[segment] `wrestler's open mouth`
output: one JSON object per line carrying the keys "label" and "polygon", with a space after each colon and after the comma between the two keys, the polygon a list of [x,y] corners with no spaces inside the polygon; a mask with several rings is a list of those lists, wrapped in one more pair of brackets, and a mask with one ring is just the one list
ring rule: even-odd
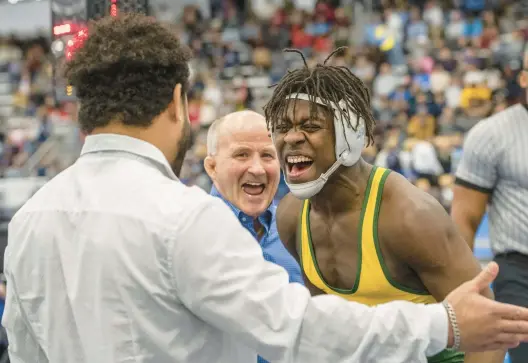
{"label": "wrestler's open mouth", "polygon": [[313,163],[312,159],[306,156],[288,156],[286,159],[288,170],[288,174],[291,176],[299,176],[310,168]]}
{"label": "wrestler's open mouth", "polygon": [[263,193],[266,187],[264,183],[252,182],[248,182],[243,184],[242,183],[242,188],[245,193],[249,195],[255,196],[259,195]]}

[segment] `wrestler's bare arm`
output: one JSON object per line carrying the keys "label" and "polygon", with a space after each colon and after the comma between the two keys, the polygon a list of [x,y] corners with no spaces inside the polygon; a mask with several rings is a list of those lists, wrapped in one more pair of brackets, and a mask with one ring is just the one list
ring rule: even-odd
{"label": "wrestler's bare arm", "polygon": [[[444,209],[433,197],[408,184],[400,187],[405,188],[405,193],[397,193],[403,196],[397,199],[402,202],[399,210],[403,211],[401,218],[397,218],[399,223],[391,223],[391,237],[389,242],[391,252],[395,253],[397,258],[408,265],[411,269],[415,271],[429,292],[434,296],[437,301],[442,301],[450,292],[463,283],[475,277],[481,270],[480,264],[474,256],[471,250],[456,228],[453,222]],[[474,354],[467,354],[465,363],[475,362],[490,363],[504,362],[505,351]],[[487,289],[484,294],[493,299],[492,289]]]}
{"label": "wrestler's bare arm", "polygon": [[299,262],[299,254],[297,250],[296,236],[297,226],[299,219],[299,214],[301,213],[302,201],[293,196],[290,192],[280,201],[276,214],[276,223],[280,239],[292,256]]}

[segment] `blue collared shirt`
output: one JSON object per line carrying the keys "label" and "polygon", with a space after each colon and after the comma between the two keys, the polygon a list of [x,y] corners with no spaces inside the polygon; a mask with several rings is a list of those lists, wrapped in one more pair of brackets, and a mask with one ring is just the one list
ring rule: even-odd
{"label": "blue collared shirt", "polygon": [[257,232],[254,227],[253,218],[248,216],[224,198],[213,185],[210,194],[223,200],[229,206],[240,222],[253,236],[259,243],[262,249],[264,258],[268,261],[281,266],[288,272],[291,284],[293,282],[304,284],[299,264],[289,252],[285,248],[279,237],[276,224],[276,206],[273,202],[268,209],[258,218],[265,231],[264,235],[258,241]]}

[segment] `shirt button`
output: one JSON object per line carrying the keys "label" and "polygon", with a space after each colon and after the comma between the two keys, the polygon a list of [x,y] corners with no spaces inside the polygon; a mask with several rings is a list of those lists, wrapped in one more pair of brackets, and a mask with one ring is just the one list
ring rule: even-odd
{"label": "shirt button", "polygon": [[246,221],[246,217],[242,217],[242,221],[245,222]]}

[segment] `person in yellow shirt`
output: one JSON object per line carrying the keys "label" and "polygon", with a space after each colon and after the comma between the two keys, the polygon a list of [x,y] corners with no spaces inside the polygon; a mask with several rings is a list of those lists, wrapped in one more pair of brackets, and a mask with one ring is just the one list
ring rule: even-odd
{"label": "person in yellow shirt", "polygon": [[470,83],[463,89],[461,95],[460,106],[465,109],[469,108],[476,104],[479,104],[483,102],[491,100],[491,91],[485,83]]}
{"label": "person in yellow shirt", "polygon": [[435,118],[427,112],[426,106],[420,105],[417,110],[417,114],[411,118],[408,124],[407,129],[408,136],[414,138],[424,140],[434,137],[435,133]]}

